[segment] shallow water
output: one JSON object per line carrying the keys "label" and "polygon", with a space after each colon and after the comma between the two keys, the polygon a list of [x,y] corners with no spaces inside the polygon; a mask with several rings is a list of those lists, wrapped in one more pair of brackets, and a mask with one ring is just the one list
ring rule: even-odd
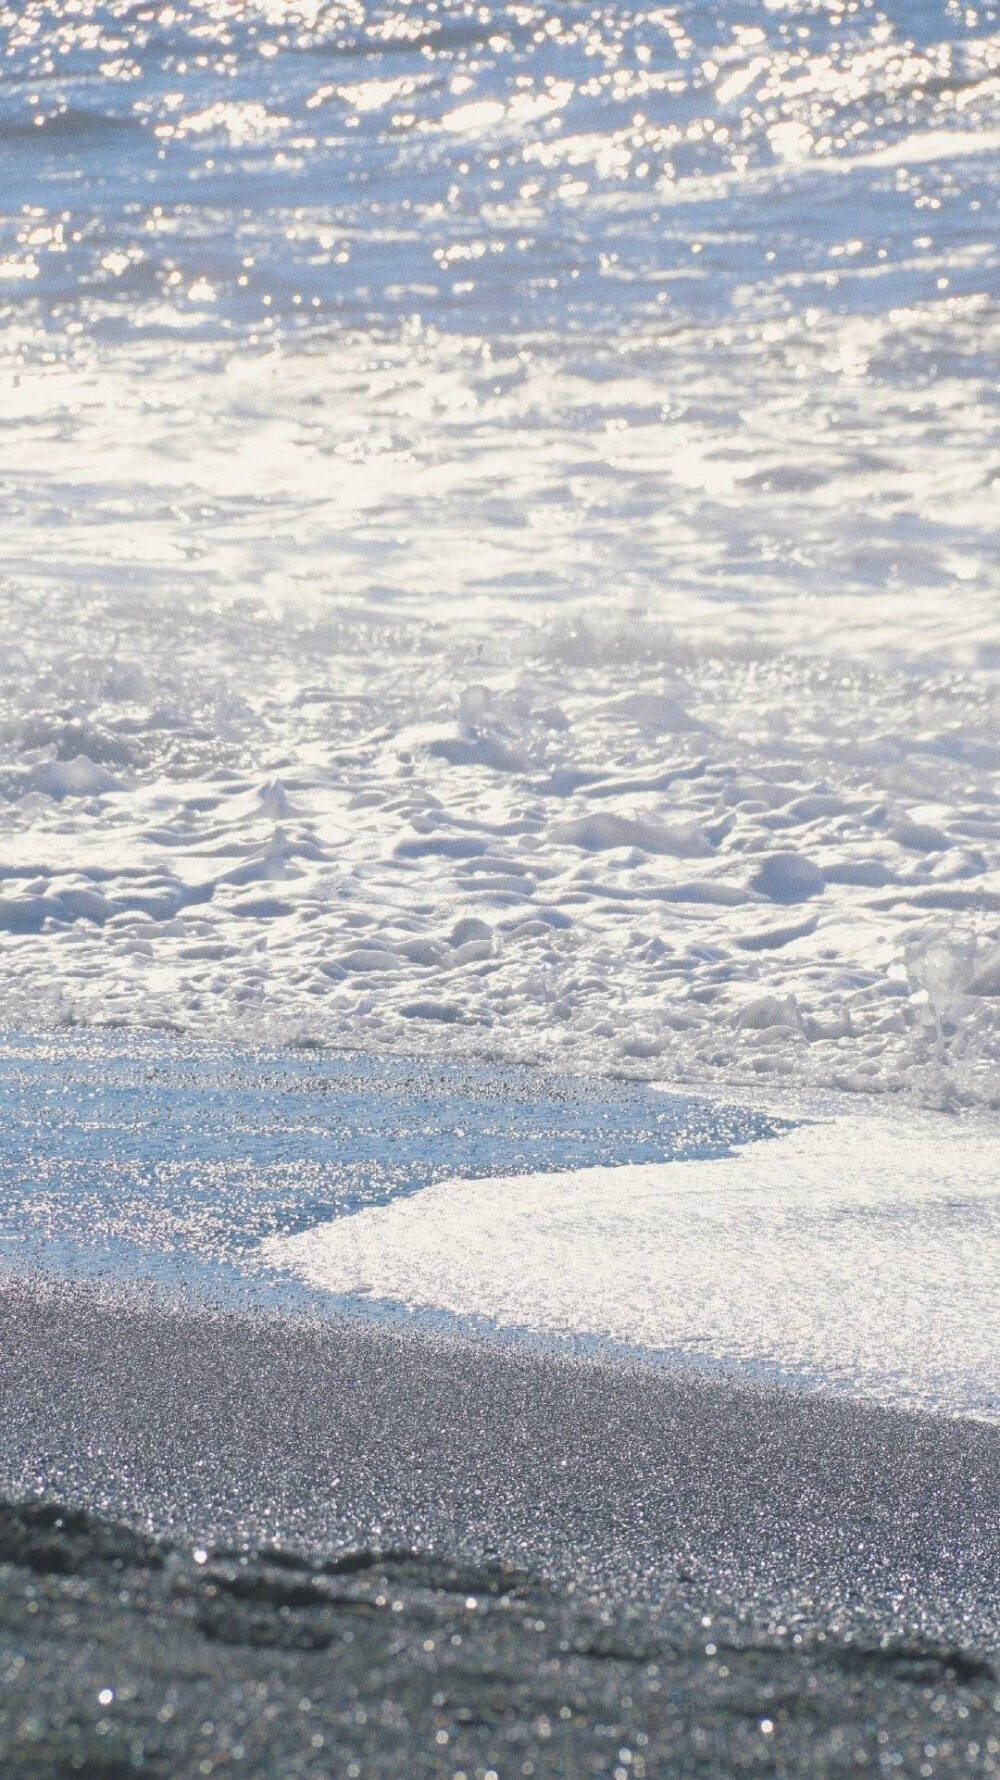
{"label": "shallow water", "polygon": [[728,0],[721,6],[243,3],[29,3],[0,11],[0,992],[6,1016],[28,1026],[121,1021],[191,1033],[496,1055],[572,1069],[617,1066],[723,1087],[763,1077],[995,1105],[998,1074],[997,582],[994,543],[997,35],[994,9],[921,0]]}
{"label": "shallow water", "polygon": [[8,1269],[124,1282],[153,1281],[217,1302],[252,1299],[299,1308],[329,1304],[329,1295],[296,1288],[291,1270],[273,1271],[262,1259],[261,1243],[270,1238],[286,1238],[460,1174],[468,1181],[518,1170],[547,1171],[731,1154],[734,1145],[765,1138],[784,1126],[758,1113],[621,1083],[545,1076],[530,1070],[424,1066],[406,1060],[229,1050],[126,1035],[7,1039],[0,1057],[0,1235]]}
{"label": "shallow water", "polygon": [[425,1330],[529,1341],[618,1360],[657,1357],[668,1366],[822,1391],[898,1407],[1000,1422],[996,1360],[1000,1344],[1000,1215],[994,1124],[981,1118],[827,1114],[793,1124],[747,1109],[636,1084],[476,1066],[200,1046],[170,1039],[84,1033],[8,1040],[0,1057],[0,1233],[6,1279],[98,1282],[114,1305],[139,1289],[186,1310],[253,1307],[315,1316],[402,1320]]}

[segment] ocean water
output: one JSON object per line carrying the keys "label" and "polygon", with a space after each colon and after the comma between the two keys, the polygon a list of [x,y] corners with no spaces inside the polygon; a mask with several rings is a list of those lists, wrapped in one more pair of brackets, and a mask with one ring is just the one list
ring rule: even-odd
{"label": "ocean water", "polygon": [[[531,1070],[424,1064],[368,1056],[192,1046],[167,1035],[78,1032],[9,1037],[0,1054],[0,1243],[6,1275],[103,1282],[112,1289],[141,1282],[206,1303],[283,1305],[301,1311],[329,1308],[329,1288],[312,1293],[283,1249],[273,1264],[266,1248],[460,1176],[468,1182],[534,1170],[549,1175],[575,1169],[723,1158],[788,1128],[767,1115],[637,1084],[592,1081]],[[337,1293],[337,1310],[358,1293]]]}
{"label": "ocean water", "polygon": [[997,1106],[1000,1076],[1000,633],[996,551],[996,219],[1000,44],[994,7],[937,0],[685,0],[675,5],[229,0],[7,0],[0,26],[0,1010],[22,1029],[133,1025],[214,1040],[327,1044],[632,1072],[696,1086],[835,1087],[945,1106]]}
{"label": "ocean water", "polygon": [[1000,1424],[1000,1219],[994,1118],[914,1110],[826,1112],[793,1122],[689,1093],[520,1068],[195,1044],[167,1035],[77,1031],[8,1038],[0,1059],[0,1289],[27,1278],[43,1291],[70,1288],[188,1311],[230,1309],[313,1318],[384,1318],[437,1335],[456,1331],[650,1363]]}

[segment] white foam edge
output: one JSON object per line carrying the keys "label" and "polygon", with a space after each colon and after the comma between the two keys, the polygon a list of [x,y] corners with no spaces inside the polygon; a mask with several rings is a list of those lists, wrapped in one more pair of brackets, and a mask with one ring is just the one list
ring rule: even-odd
{"label": "white foam edge", "polygon": [[987,1126],[925,1115],[915,1120],[858,1116],[803,1125],[722,1159],[674,1161],[484,1179],[452,1179],[297,1234],[265,1241],[259,1258],[328,1292],[480,1319],[543,1336],[591,1336],[619,1345],[816,1378],[834,1391],[904,1407],[1000,1420],[1000,1209],[995,1132]]}

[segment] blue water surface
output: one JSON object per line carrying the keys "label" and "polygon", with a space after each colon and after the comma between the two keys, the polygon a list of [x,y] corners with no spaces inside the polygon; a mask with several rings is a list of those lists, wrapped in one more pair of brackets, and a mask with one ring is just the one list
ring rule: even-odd
{"label": "blue water surface", "polygon": [[7,1272],[164,1283],[214,1298],[246,1293],[274,1301],[320,1303],[307,1288],[265,1273],[254,1258],[265,1237],[291,1234],[422,1189],[436,1180],[723,1156],[784,1127],[761,1114],[625,1081],[553,1075],[535,1071],[306,1051],[238,1051],[150,1035],[83,1030],[34,1037],[8,1036],[0,1049],[0,1242]]}

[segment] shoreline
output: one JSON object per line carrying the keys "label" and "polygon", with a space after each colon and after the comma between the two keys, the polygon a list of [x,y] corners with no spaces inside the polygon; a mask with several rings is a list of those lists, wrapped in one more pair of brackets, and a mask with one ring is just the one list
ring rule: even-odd
{"label": "shoreline", "polygon": [[356,1320],[318,1322],[254,1312],[166,1307],[143,1296],[20,1280],[0,1287],[0,1495],[46,1496],[189,1543],[257,1545],[279,1542],[314,1550],[354,1544],[420,1547],[478,1564],[497,1555],[549,1579],[629,1603],[720,1602],[732,1613],[845,1631],[860,1627],[994,1648],[1000,1644],[1000,1430],[988,1422],[941,1418],[653,1365]]}

